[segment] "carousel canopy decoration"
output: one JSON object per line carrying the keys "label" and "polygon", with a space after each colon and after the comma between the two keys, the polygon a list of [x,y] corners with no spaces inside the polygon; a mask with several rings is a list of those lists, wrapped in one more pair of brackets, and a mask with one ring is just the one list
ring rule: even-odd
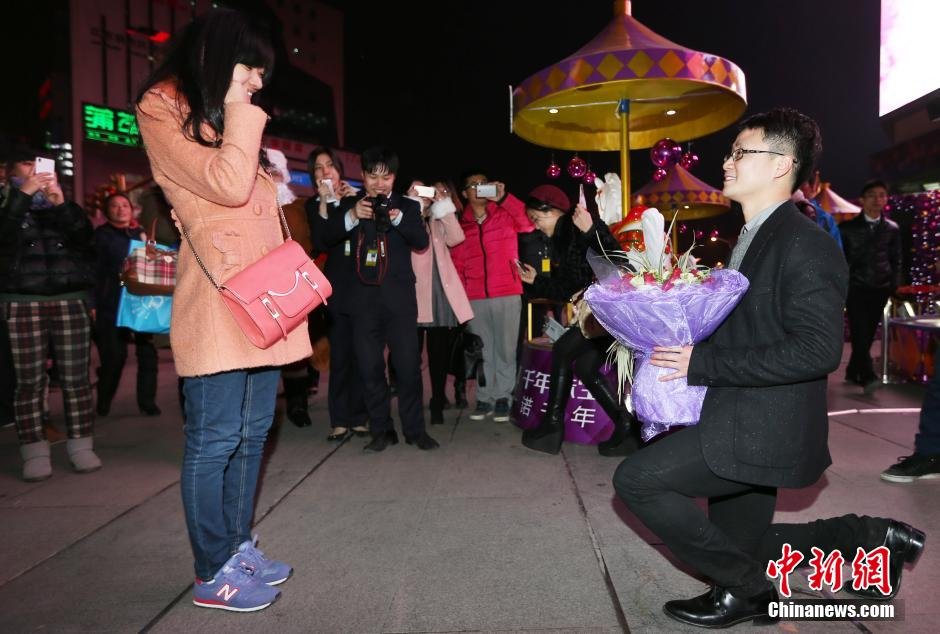
{"label": "carousel canopy decoration", "polygon": [[617,107],[621,100],[629,100],[629,149],[647,148],[665,136],[681,141],[697,138],[723,128],[737,120],[746,108],[745,74],[734,63],[718,56],[685,48],[655,33],[630,16],[630,0],[616,0],[614,19],[599,35],[575,53],[526,79],[513,92],[514,132],[524,139],[545,147],[573,150],[623,150]]}
{"label": "carousel canopy decoration", "polygon": [[824,182],[821,185],[820,193],[815,197],[816,202],[821,206],[823,210],[831,214],[836,215],[842,214],[846,215],[859,213],[861,208],[845,199],[832,190],[828,182]]}
{"label": "carousel canopy decoration", "polygon": [[669,221],[673,215],[670,210],[678,211],[678,220],[693,220],[721,215],[730,209],[730,202],[721,192],[696,177],[678,163],[670,169],[666,177],[659,181],[652,181],[634,193],[635,203],[658,208]]}

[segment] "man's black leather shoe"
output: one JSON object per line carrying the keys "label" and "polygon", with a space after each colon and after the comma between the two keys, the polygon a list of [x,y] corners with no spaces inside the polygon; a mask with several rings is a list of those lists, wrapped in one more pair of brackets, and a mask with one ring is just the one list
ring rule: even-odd
{"label": "man's black leather shoe", "polygon": [[764,592],[748,597],[738,597],[732,594],[726,589],[715,585],[706,593],[693,599],[668,601],[664,606],[664,612],[673,619],[695,626],[709,628],[725,628],[751,619],[757,625],[768,625],[776,622],[780,619],[768,617],[768,603],[779,600],[776,589],[772,587]]}
{"label": "man's black leather shoe", "polygon": [[408,444],[417,446],[420,450],[429,450],[439,448],[439,443],[425,432],[422,432],[420,435],[410,438],[406,436],[404,441]]}
{"label": "man's black leather shoe", "polygon": [[907,562],[914,564],[924,547],[926,537],[924,532],[900,521],[890,520],[882,545],[886,546],[889,551],[889,579],[891,591],[888,595],[883,594],[880,589],[873,587],[857,590],[852,589],[850,582],[845,588],[848,593],[868,599],[879,600],[889,600],[895,597],[899,589],[904,565]]}
{"label": "man's black leather shoe", "polygon": [[393,430],[389,430],[372,435],[372,441],[365,446],[363,450],[366,452],[380,452],[384,450],[390,445],[394,445],[398,443],[398,438],[397,433]]}

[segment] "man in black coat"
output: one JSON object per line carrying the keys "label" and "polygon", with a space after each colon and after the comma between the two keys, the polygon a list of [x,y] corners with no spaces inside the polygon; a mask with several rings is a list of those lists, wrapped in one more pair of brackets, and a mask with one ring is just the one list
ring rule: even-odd
{"label": "man in black coat", "polygon": [[354,262],[356,279],[352,282],[347,299],[352,321],[353,349],[363,384],[360,392],[368,410],[372,440],[364,449],[371,452],[381,451],[398,440],[390,417],[390,394],[385,372],[384,349],[388,346],[392,363],[397,373],[399,412],[405,441],[423,450],[438,448],[438,443],[426,433],[423,414],[419,348],[417,332],[417,305],[414,274],[411,262],[411,251],[427,248],[429,240],[418,203],[392,192],[398,165],[398,156],[388,148],[376,147],[362,152],[363,192],[342,199],[338,213],[330,214],[324,226],[323,240],[329,246],[348,240]]}
{"label": "man in black coat", "polygon": [[[914,560],[923,547],[925,534],[898,521],[850,515],[803,524],[772,525],[777,487],[804,487],[814,483],[829,465],[826,389],[827,376],[840,362],[842,347],[842,314],[848,276],[846,264],[835,242],[789,201],[790,195],[812,170],[822,146],[816,122],[792,109],[777,109],[745,119],[724,165],[724,194],[742,205],[746,225],[728,263],[750,280],[749,291],[709,340],[694,345],[655,348],[651,363],[672,370],[659,380],[688,379],[689,384],[708,386],[699,422],[660,439],[624,460],[614,476],[615,489],[626,504],[675,554],[714,582],[714,588],[696,599],[668,601],[663,608],[670,617],[695,626],[726,627],[746,620],[769,621],[769,605],[779,597],[765,574],[769,561],[781,559],[784,542],[801,552],[808,563],[814,546],[828,554],[838,549],[849,562],[859,546],[868,550],[885,544],[890,552],[891,597],[896,592],[904,562]],[[696,496],[709,498],[707,516],[695,502]],[[877,589],[862,590],[869,598],[885,598]]]}
{"label": "man in black coat", "polygon": [[887,300],[901,284],[902,256],[900,229],[896,223],[884,217],[882,212],[887,202],[888,192],[887,185],[882,181],[875,180],[864,184],[862,191],[863,212],[839,226],[844,250],[849,267],[849,287],[846,308],[850,331],[852,353],[846,369],[846,380],[862,386],[866,395],[872,394],[882,383],[873,369],[870,349]]}

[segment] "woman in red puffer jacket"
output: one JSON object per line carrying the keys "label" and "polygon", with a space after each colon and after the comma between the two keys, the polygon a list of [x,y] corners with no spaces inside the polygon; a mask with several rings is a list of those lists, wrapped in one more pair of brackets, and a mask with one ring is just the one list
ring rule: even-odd
{"label": "woman in red puffer jacket", "polygon": [[476,408],[469,417],[479,421],[492,413],[495,421],[508,421],[511,394],[514,387],[521,301],[522,284],[518,268],[518,234],[531,232],[534,228],[525,213],[525,203],[505,191],[505,185],[500,182],[490,183],[483,172],[470,172],[461,181],[461,195],[467,202],[460,221],[466,239],[451,250],[452,259],[470,300],[474,315],[468,326],[470,332],[479,336],[483,342],[483,360],[486,385],[477,387]]}

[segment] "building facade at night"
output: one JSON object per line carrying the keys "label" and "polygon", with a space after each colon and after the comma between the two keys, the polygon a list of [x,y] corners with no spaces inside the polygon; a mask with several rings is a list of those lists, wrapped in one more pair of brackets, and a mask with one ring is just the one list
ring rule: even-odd
{"label": "building facade at night", "polygon": [[149,166],[142,148],[133,114],[137,88],[156,65],[171,36],[199,14],[219,5],[248,11],[271,24],[276,52],[276,67],[270,82],[257,101],[272,117],[266,130],[265,145],[285,151],[293,171],[303,172],[307,154],[315,145],[343,146],[343,13],[329,4],[312,0],[251,0],[223,2],[204,0],[69,0],[70,89],[57,94],[55,108],[68,112],[66,125],[47,137],[47,143],[72,162],[71,173],[60,173],[65,183],[71,175],[74,199],[82,201],[98,187],[108,183],[114,173],[125,174],[128,188],[149,178]]}

